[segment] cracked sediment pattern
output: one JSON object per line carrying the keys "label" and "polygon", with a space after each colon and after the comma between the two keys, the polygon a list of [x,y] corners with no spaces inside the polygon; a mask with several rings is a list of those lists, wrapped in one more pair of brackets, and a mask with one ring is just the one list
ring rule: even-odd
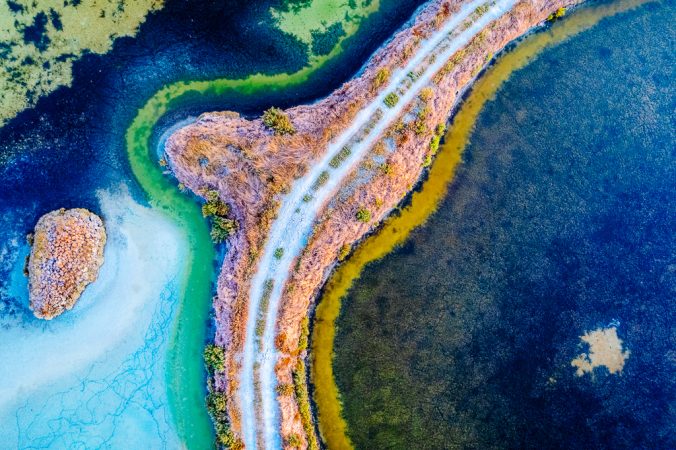
{"label": "cracked sediment pattern", "polygon": [[[167,154],[178,179],[195,192],[205,187],[218,189],[222,198],[231,204],[242,230],[231,240],[219,281],[218,298],[215,303],[218,323],[217,343],[227,348],[226,371],[217,375],[216,388],[227,394],[233,430],[253,449],[258,429],[267,446],[274,446],[294,433],[307,443],[294,396],[277,396],[273,390],[277,383],[291,384],[295,362],[306,353],[298,350],[300,323],[344,245],[349,246],[370,231],[401,199],[421,175],[438,124],[444,124],[459,94],[473,79],[494,53],[545,19],[552,12],[575,1],[505,1],[474,11],[483,2],[433,1],[419,13],[413,22],[371,58],[362,73],[325,99],[312,106],[300,106],[287,111],[298,132],[291,136],[272,135],[259,120],[247,121],[231,113],[204,114],[196,123],[176,132],[167,144]],[[252,404],[254,396],[248,373],[252,373],[251,342],[252,317],[258,317],[260,286],[270,277],[276,281],[266,320],[266,332],[262,343],[271,342],[257,358],[263,369],[261,377],[262,404]],[[412,75],[410,83],[398,85],[398,75],[426,43],[434,40],[436,33],[471,4],[473,13],[450,34],[449,41],[427,50],[417,65],[429,71]],[[298,202],[314,181],[318,167],[325,165],[342,146],[335,143],[347,134],[346,144],[354,150],[343,168],[329,173],[329,181],[306,206]],[[378,109],[366,106],[397,88],[401,102],[392,110],[380,105],[384,119],[372,118]],[[377,73],[386,67],[392,75],[388,87],[373,88]],[[365,207],[371,212],[372,220],[366,224],[355,219],[356,210]],[[288,246],[281,261],[269,257],[278,246]],[[430,86],[432,97],[424,101],[414,95]],[[255,408],[262,408],[263,426],[255,425]],[[286,227],[295,233],[287,243]],[[271,381],[264,376],[273,372],[277,375]],[[462,44],[453,49],[453,41]]]}
{"label": "cracked sediment pattern", "polygon": [[[167,399],[167,383],[165,372],[167,348],[172,343],[171,329],[175,319],[176,292],[182,281],[182,264],[187,252],[179,229],[161,213],[138,205],[126,192],[112,194],[106,192],[99,195],[108,235],[105,262],[101,268],[98,279],[87,288],[74,309],[52,321],[39,320],[0,328],[0,340],[12,344],[0,347],[0,357],[7,363],[0,365],[0,434],[7,448],[70,448],[81,442],[92,448],[125,448],[132,442],[143,442],[152,448],[178,448],[181,444]],[[166,245],[174,241],[179,245]]]}

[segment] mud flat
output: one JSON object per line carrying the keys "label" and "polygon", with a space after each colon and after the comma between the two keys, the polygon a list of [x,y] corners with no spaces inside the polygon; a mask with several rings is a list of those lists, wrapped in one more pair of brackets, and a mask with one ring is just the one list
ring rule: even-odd
{"label": "mud flat", "polygon": [[359,75],[318,103],[285,110],[295,132],[276,133],[259,120],[247,120],[232,112],[203,114],[195,123],[179,130],[166,143],[167,160],[179,180],[195,193],[217,190],[222,201],[229,204],[239,230],[230,238],[214,305],[218,325],[216,343],[226,349],[225,368],[215,374],[213,390],[225,396],[232,431],[248,448],[286,445],[317,446],[305,390],[306,318],[318,292],[334,265],[348,254],[352,245],[377,225],[411,189],[433,158],[446,122],[459,96],[498,50],[574,1],[539,0],[531,1],[465,2],[432,1],[370,59]]}

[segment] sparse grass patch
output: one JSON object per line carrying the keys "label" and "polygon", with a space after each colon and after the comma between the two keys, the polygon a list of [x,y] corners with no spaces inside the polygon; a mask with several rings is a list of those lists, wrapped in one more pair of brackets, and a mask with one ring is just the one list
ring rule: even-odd
{"label": "sparse grass patch", "polygon": [[391,92],[385,97],[384,102],[385,105],[390,108],[394,107],[398,102],[399,98],[397,94],[393,92]]}
{"label": "sparse grass patch", "polygon": [[351,151],[349,147],[345,146],[333,157],[329,163],[330,166],[335,169],[339,167],[350,155]]}
{"label": "sparse grass patch", "polygon": [[320,188],[328,182],[329,178],[329,174],[327,171],[323,171],[319,176],[315,182],[312,189],[316,190]]}

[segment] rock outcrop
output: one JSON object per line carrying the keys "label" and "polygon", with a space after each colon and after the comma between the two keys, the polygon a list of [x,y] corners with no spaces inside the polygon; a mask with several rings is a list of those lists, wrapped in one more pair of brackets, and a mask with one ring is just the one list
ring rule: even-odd
{"label": "rock outcrop", "polygon": [[39,219],[32,238],[33,242],[28,262],[29,292],[30,307],[36,317],[49,320],[72,308],[79,298],[87,285],[96,280],[103,261],[103,252],[107,237],[102,219],[85,209],[68,209],[60,209],[46,214]]}

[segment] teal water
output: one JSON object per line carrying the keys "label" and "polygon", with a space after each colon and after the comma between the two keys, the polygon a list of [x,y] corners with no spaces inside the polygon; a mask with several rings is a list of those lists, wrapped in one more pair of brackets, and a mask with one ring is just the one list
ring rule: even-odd
{"label": "teal water", "polygon": [[[388,3],[364,22],[364,26],[343,43],[344,51],[313,73],[292,84],[270,82],[257,87],[245,82],[227,89],[190,92],[157,110],[138,111],[163,87],[181,81],[244,78],[253,74],[285,76],[309,65],[311,59],[308,44],[278,28],[270,9],[306,8],[311,2],[283,1],[247,2],[168,1],[162,10],[148,17],[135,37],[118,40],[110,53],[86,56],[74,66],[73,86],[57,90],[0,128],[0,175],[4,180],[0,198],[0,373],[0,448],[210,448],[214,438],[204,406],[206,374],[202,367],[201,348],[214,330],[209,313],[213,279],[219,267],[209,243],[204,241],[206,227],[192,198],[178,195],[174,179],[163,177],[155,159],[162,134],[176,123],[205,111],[227,109],[255,115],[269,106],[311,101],[330,92],[358,70],[370,53],[411,15],[419,2],[404,0]],[[35,319],[27,308],[26,283],[22,276],[23,258],[28,250],[25,237],[41,214],[60,207],[87,207],[103,216],[109,235],[102,272],[73,310],[48,323]],[[127,129],[143,141],[131,139],[137,160],[128,160]],[[193,287],[186,278],[198,272],[199,286]]]}
{"label": "teal water", "polygon": [[[599,25],[540,55],[532,64],[514,74],[482,112],[449,192],[438,211],[397,250],[366,268],[346,297],[337,324],[334,367],[350,438],[357,448],[674,448],[676,444],[676,366],[674,362],[676,271],[676,188],[674,52],[674,3],[666,0],[602,21]],[[594,330],[616,330],[627,356],[620,374],[601,366],[578,377],[572,361],[591,350],[579,337]]]}

